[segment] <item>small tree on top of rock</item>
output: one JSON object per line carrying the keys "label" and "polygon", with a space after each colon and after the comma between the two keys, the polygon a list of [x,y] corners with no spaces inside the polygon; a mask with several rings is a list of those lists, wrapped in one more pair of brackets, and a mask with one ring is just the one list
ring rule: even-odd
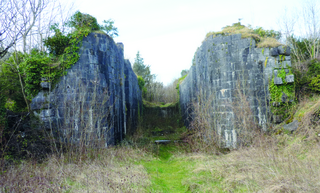
{"label": "small tree on top of rock", "polygon": [[70,27],[74,28],[74,29],[78,30],[82,28],[89,28],[91,32],[92,31],[102,30],[103,31],[111,37],[114,38],[112,37],[118,36],[118,31],[116,27],[114,27],[114,21],[110,19],[109,20],[105,20],[103,21],[104,25],[99,25],[96,18],[88,14],[82,13],[79,11],[77,11],[70,19],[66,24]]}

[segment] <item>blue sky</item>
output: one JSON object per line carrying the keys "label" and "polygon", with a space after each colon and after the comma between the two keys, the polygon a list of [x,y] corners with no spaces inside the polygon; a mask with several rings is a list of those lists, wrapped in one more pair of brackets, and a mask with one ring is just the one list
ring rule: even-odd
{"label": "blue sky", "polygon": [[201,44],[206,34],[210,31],[218,31],[225,26],[237,22],[241,18],[241,23],[246,25],[251,24],[253,27],[260,26],[266,29],[271,29],[278,30],[280,21],[286,9],[295,14],[296,9],[300,6],[303,0],[270,0],[266,1],[252,0],[133,0],[75,0],[76,10],[95,16],[99,22],[112,18],[119,32],[119,36],[115,38],[115,42],[123,42],[125,57],[133,64],[137,51],[139,51],[146,64],[151,66],[151,72],[157,75],[157,80],[164,83],[166,85],[176,78],[180,77],[180,72],[184,69],[189,69],[191,64],[194,53]]}

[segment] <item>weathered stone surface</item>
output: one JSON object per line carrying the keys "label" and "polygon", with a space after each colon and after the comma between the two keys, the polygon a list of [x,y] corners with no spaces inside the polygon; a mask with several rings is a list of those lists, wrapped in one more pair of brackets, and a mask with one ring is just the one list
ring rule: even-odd
{"label": "weathered stone surface", "polygon": [[286,78],[286,82],[289,83],[293,83],[294,81],[294,75],[293,74],[291,75],[287,75]]}
{"label": "weathered stone surface", "polygon": [[291,47],[285,46],[278,46],[278,51],[280,55],[290,56],[291,51],[290,48]]}
{"label": "weathered stone surface", "polygon": [[194,64],[190,69],[188,75],[180,85],[180,104],[185,124],[188,126],[192,120],[192,110],[189,106],[193,103],[201,105],[203,101],[210,99],[211,114],[210,123],[211,127],[216,130],[220,137],[222,147],[234,147],[242,140],[237,138],[242,128],[238,128],[236,122],[243,113],[235,111],[242,103],[237,102],[238,106],[233,105],[239,100],[239,93],[245,94],[248,103],[253,114],[252,118],[260,125],[263,130],[266,130],[267,121],[271,114],[269,107],[269,95],[268,84],[274,74],[279,72],[274,69],[280,69],[291,65],[290,57],[285,59],[286,65],[279,59],[279,48],[256,48],[254,39],[242,39],[240,34],[226,36],[218,36],[214,38],[207,38],[196,51]]}
{"label": "weathered stone surface", "polygon": [[286,103],[288,100],[288,96],[284,93],[282,93],[281,100],[282,103]]}
{"label": "weathered stone surface", "polygon": [[51,127],[59,134],[60,139],[71,141],[75,143],[79,142],[81,137],[90,137],[90,141],[97,141],[105,142],[105,146],[111,145],[121,141],[125,135],[136,127],[138,118],[138,112],[142,107],[142,103],[141,92],[139,88],[137,78],[134,73],[128,60],[124,60],[122,43],[116,44],[113,39],[106,35],[96,33],[92,33],[83,39],[82,47],[79,49],[80,57],[79,61],[75,63],[54,87],[51,92],[46,91],[42,91],[32,100],[31,109],[40,116],[44,123],[44,128]]}
{"label": "weathered stone surface", "polygon": [[297,120],[292,121],[291,123],[283,125],[283,129],[287,130],[291,132],[293,132],[297,130],[300,124]]}
{"label": "weathered stone surface", "polygon": [[270,56],[278,56],[279,55],[279,51],[278,48],[271,48],[270,51]]}
{"label": "weathered stone surface", "polygon": [[274,77],[274,83],[275,85],[279,85],[283,84],[282,78],[280,77]]}

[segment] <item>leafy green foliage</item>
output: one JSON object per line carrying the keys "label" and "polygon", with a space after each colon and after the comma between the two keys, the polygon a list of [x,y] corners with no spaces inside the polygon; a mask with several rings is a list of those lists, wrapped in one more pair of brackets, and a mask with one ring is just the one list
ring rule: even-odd
{"label": "leafy green foliage", "polygon": [[283,94],[287,95],[290,98],[292,98],[294,93],[294,85],[292,84],[288,84],[285,79],[286,75],[286,73],[284,69],[281,69],[278,74],[277,77],[281,77],[284,84],[280,85],[275,85],[274,82],[274,76],[272,79],[269,85],[269,89],[272,103],[273,102],[281,102],[281,98]]}
{"label": "leafy green foliage", "polygon": [[21,63],[20,68],[24,70],[21,73],[26,75],[24,79],[25,83],[25,92],[27,93],[27,97],[30,101],[41,89],[40,82],[41,84],[41,80],[42,79],[40,78],[50,76],[48,77],[55,76],[50,74],[51,70],[51,66],[49,65],[51,62],[51,58],[46,55],[48,54],[34,50],[33,50],[30,55],[26,55],[23,62]]}
{"label": "leafy green foliage", "polygon": [[[269,89],[271,100],[270,98],[271,106],[271,110],[274,115],[278,115],[282,116],[282,120],[283,119],[287,118],[292,115],[290,113],[290,109],[294,106],[294,102],[293,101],[289,103],[288,100],[293,99],[294,97],[295,92],[295,88],[294,84],[288,84],[286,81],[286,75],[285,69],[282,68],[282,69],[278,71],[278,73],[277,77],[279,77],[282,79],[283,83],[282,85],[275,85],[274,82],[274,78],[276,77],[273,77],[269,85]],[[286,101],[282,101],[282,97],[285,95],[287,99]],[[292,74],[290,70],[288,74]]]}
{"label": "leafy green foliage", "polygon": [[45,46],[48,48],[50,54],[58,55],[62,55],[64,52],[65,48],[69,46],[70,37],[65,36],[58,27],[58,24],[53,24],[50,29],[54,31],[55,33],[55,35],[51,37],[49,37],[43,41]]}
{"label": "leafy green foliage", "polygon": [[255,27],[257,28],[253,29],[254,33],[260,36],[261,37],[270,37],[274,38],[278,40],[281,38],[281,32],[280,32],[273,30],[266,30],[261,27]]}
{"label": "leafy green foliage", "polygon": [[319,92],[320,90],[319,83],[319,79],[318,75],[320,74],[320,61],[316,59],[314,59],[307,62],[306,63],[306,67],[308,68],[303,71],[300,70],[296,67],[293,68],[293,72],[295,76],[295,80],[296,92],[298,94],[298,98],[301,95],[307,94],[311,92]]}
{"label": "leafy green foliage", "polygon": [[113,37],[118,36],[118,31],[116,27],[114,27],[114,21],[110,19],[108,20],[104,20],[103,22],[104,24],[103,25],[99,25],[96,18],[88,14],[82,13],[79,11],[77,11],[70,19],[66,24],[70,27],[75,28],[76,30],[88,28],[90,31],[94,31],[101,30],[106,32],[109,36],[113,38]]}
{"label": "leafy green foliage", "polygon": [[153,74],[151,74],[150,67],[150,65],[145,65],[143,59],[140,55],[139,50],[136,55],[135,61],[133,65],[133,70],[138,77],[139,79],[139,76],[144,80],[145,84],[143,88],[142,89],[142,97],[146,99],[148,95],[149,97],[150,102],[152,99],[152,94],[153,94],[151,90],[152,86],[155,86],[152,84],[157,84],[153,82],[156,76]]}
{"label": "leafy green foliage", "polygon": [[320,49],[319,44],[320,46],[320,42],[319,38],[314,37],[296,37],[292,35],[293,36],[288,37],[287,40],[292,48],[291,56],[293,60],[297,61],[300,65],[303,65],[303,63],[309,60],[319,58]]}
{"label": "leafy green foliage", "polygon": [[138,84],[140,89],[142,92],[142,96],[145,96],[147,92],[147,90],[145,86],[145,81],[141,76],[137,76],[138,80]]}
{"label": "leafy green foliage", "polygon": [[309,88],[310,86],[311,90],[318,92],[320,92],[320,75],[315,76],[317,77],[313,77],[309,80],[311,81],[309,84]]}
{"label": "leafy green foliage", "polygon": [[93,31],[96,30],[100,30],[100,27],[98,23],[96,18],[88,14],[81,13],[80,11],[77,11],[70,19],[67,23],[68,26],[73,28],[77,30],[85,28],[88,28]]}
{"label": "leafy green foliage", "polygon": [[[91,31],[100,29],[108,31],[112,36],[117,34],[116,28],[113,27],[113,21],[109,20],[105,21],[105,26],[100,26],[97,22],[96,18],[88,14],[84,14],[78,11],[73,15],[67,23],[68,26],[74,28],[75,30],[67,35],[64,35],[58,27],[60,27],[56,24],[50,27],[55,32],[54,36],[48,38],[44,40],[44,44],[48,47],[50,54],[53,54],[53,56],[49,56],[43,53],[33,53],[30,55],[26,56],[25,60],[23,63],[22,68],[24,69],[25,79],[25,87],[27,95],[29,99],[33,98],[39,91],[41,89],[40,85],[41,79],[43,77],[47,78],[49,82],[54,83],[62,76],[66,74],[65,70],[70,68],[74,64],[78,61],[80,56],[78,52],[79,52],[83,38],[88,35]],[[55,60],[55,63],[51,62]]]}
{"label": "leafy green foliage", "polygon": [[314,76],[320,74],[320,61],[316,59],[313,59],[313,61],[312,59],[308,65],[308,70],[307,74],[310,76]]}
{"label": "leafy green foliage", "polygon": [[179,92],[180,83],[186,78],[188,74],[185,75],[179,78],[176,88],[178,95],[179,97],[180,95],[180,90]]}
{"label": "leafy green foliage", "polygon": [[105,31],[107,34],[113,38],[116,36],[118,36],[118,31],[116,27],[114,27],[114,21],[110,19],[109,20],[105,20],[103,21],[104,25],[100,25],[100,30]]}
{"label": "leafy green foliage", "polygon": [[151,74],[150,67],[150,65],[145,65],[143,59],[140,55],[139,50],[136,55],[135,61],[133,65],[133,70],[137,76],[141,76],[144,79],[146,86],[150,85],[151,82],[155,79],[155,75],[153,74]]}
{"label": "leafy green foliage", "polygon": [[[17,112],[25,111],[27,106],[25,100],[24,100],[19,78],[19,69],[18,65],[22,62],[25,55],[23,53],[19,52],[14,52],[16,53],[12,53],[8,60],[4,61],[0,61],[0,87],[2,87],[0,91],[2,97],[6,98],[5,101],[5,106],[10,106],[10,110]],[[7,104],[7,102],[11,103],[12,104]]]}
{"label": "leafy green foliage", "polygon": [[145,81],[144,80],[141,76],[137,76],[138,80],[138,84],[141,91],[145,85]]}
{"label": "leafy green foliage", "polygon": [[[109,30],[110,33],[115,33],[112,20],[105,21],[106,26],[102,27],[98,25],[95,18],[87,14],[83,14],[80,12],[76,12],[66,25],[67,25],[73,28],[72,32],[66,35],[60,30],[58,24],[51,25],[51,29],[54,33],[54,35],[44,40],[44,44],[48,49],[50,54],[33,49],[30,54],[23,54],[19,52],[12,53],[10,58],[6,61],[1,63],[1,69],[0,74],[1,80],[1,84],[4,85],[1,94],[5,95],[7,99],[6,104],[7,102],[6,108],[9,108],[14,111],[24,111],[27,104],[41,89],[40,82],[41,84],[41,78],[45,78],[54,85],[59,79],[62,76],[66,74],[66,69],[68,69],[79,60],[79,51],[83,38],[89,34],[92,30],[98,30],[102,28],[105,30]],[[26,101],[24,98],[24,92],[25,93]]]}
{"label": "leafy green foliage", "polygon": [[[310,45],[317,44],[319,44],[319,40],[311,40],[307,38],[297,38],[293,36],[292,36],[288,38],[288,39],[294,51],[291,55],[292,59],[296,61],[305,61],[312,58],[314,55],[312,47],[310,47]],[[320,50],[317,49],[314,51],[319,52]],[[312,49],[312,51],[310,54],[309,50]]]}

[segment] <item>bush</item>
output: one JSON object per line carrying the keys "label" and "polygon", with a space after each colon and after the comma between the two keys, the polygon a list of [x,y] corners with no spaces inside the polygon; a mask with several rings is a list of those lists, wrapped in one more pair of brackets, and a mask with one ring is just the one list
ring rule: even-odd
{"label": "bush", "polygon": [[299,68],[300,66],[296,64],[297,65],[293,67],[293,72],[295,76],[295,84],[297,96],[299,98],[304,95],[310,93],[315,92],[319,92],[320,90],[320,82],[319,84],[320,78],[319,76],[320,72],[320,60],[316,59],[314,59],[303,63],[301,65],[305,66],[305,69],[301,69]]}
{"label": "bush", "polygon": [[55,33],[55,35],[51,37],[49,37],[43,41],[45,46],[48,48],[50,54],[58,55],[62,55],[64,52],[66,47],[68,47],[70,43],[70,37],[63,35],[63,34],[58,27],[58,24],[53,24],[50,29],[54,31]]}
{"label": "bush", "polygon": [[100,30],[104,31],[111,37],[118,36],[118,31],[116,27],[114,27],[114,21],[110,19],[108,20],[104,20],[103,22],[104,24],[103,25],[99,25],[96,18],[88,14],[82,13],[79,11],[77,11],[70,19],[66,24],[67,25],[77,30],[85,28],[87,28],[91,31],[96,31]]}
{"label": "bush", "polygon": [[312,90],[316,92],[320,92],[320,75],[315,76],[317,77],[313,77],[309,80],[311,80],[311,84],[310,82],[309,86],[311,89]]}
{"label": "bush", "polygon": [[66,23],[69,27],[76,28],[74,29],[78,30],[82,28],[91,28],[89,29],[93,31],[96,30],[100,30],[100,27],[98,23],[96,18],[88,14],[80,13],[82,12],[78,11],[72,16],[71,16],[70,20]]}
{"label": "bush", "polygon": [[141,76],[137,76],[138,80],[138,83],[139,87],[142,92],[142,96],[145,97],[147,93],[147,88],[145,86],[145,81]]}
{"label": "bush", "polygon": [[41,89],[42,89],[40,85],[42,76],[43,77],[50,76],[50,72],[53,73],[50,66],[51,60],[52,59],[45,54],[46,53],[38,52],[37,50],[33,50],[30,55],[26,55],[24,60],[20,65],[23,70],[22,74],[26,74],[24,79],[25,83],[25,91],[27,94],[27,98],[31,100],[34,96],[36,96]]}
{"label": "bush", "polygon": [[[13,53],[12,53],[10,58],[4,62],[0,62],[0,87],[1,99],[2,97],[6,98],[4,103],[6,110],[9,105],[11,110],[15,112],[21,112],[26,110],[27,105],[22,93],[21,86],[19,78],[19,69],[18,67],[21,63],[22,62],[25,55],[20,52],[15,52]],[[22,82],[23,80],[23,76],[21,76],[22,78]]]}

